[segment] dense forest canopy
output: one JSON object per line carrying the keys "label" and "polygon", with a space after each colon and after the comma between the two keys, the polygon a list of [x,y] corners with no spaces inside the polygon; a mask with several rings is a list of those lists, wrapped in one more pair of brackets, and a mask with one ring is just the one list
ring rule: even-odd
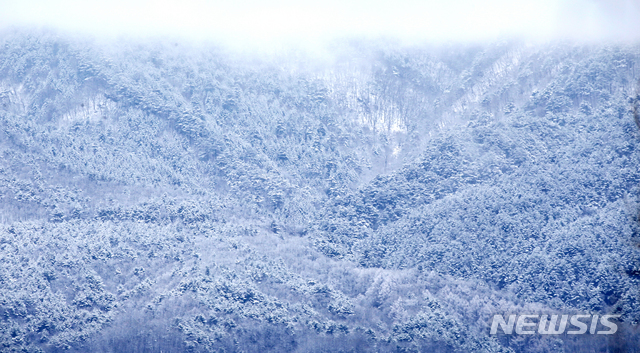
{"label": "dense forest canopy", "polygon": [[[521,352],[638,351],[640,313],[640,236],[637,219],[640,187],[640,134],[633,118],[640,74],[640,46],[558,43],[538,44],[504,41],[481,45],[404,46],[387,41],[349,41],[337,43],[331,60],[317,61],[301,54],[262,58],[243,56],[215,47],[168,41],[102,43],[45,32],[4,31],[0,41],[0,352],[264,352]],[[611,337],[491,336],[488,329],[494,313],[579,313],[620,315],[618,333]]]}

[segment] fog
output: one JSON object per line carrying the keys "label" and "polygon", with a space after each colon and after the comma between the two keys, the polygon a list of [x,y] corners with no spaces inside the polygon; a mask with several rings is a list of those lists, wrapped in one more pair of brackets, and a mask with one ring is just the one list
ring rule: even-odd
{"label": "fog", "polygon": [[49,1],[43,0],[5,0],[0,3],[0,22],[2,27],[41,27],[107,38],[126,36],[136,38],[169,36],[197,41],[212,41],[240,49],[266,48],[292,44],[313,48],[335,38],[392,38],[406,43],[425,42],[468,42],[520,38],[538,41],[565,39],[585,41],[636,41],[640,36],[640,3],[636,0],[451,0],[447,1],[425,0],[383,1],[377,0],[329,1],[306,1],[280,0],[270,1],[248,0],[227,0],[217,1],[195,0],[171,1],[123,0],[95,2],[68,0]]}

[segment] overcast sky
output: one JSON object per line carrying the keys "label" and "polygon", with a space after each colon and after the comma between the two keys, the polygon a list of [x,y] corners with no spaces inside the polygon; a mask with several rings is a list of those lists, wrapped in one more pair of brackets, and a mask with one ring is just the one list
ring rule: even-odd
{"label": "overcast sky", "polygon": [[569,37],[584,40],[638,40],[640,36],[640,0],[447,0],[400,0],[392,1],[370,0],[327,0],[323,1],[287,0],[264,1],[260,0],[181,0],[113,0],[109,1],[41,0],[0,0],[0,26],[47,26],[62,30],[102,36],[118,36],[123,35],[139,37],[168,35],[198,40],[212,40],[240,46],[262,46],[288,42],[313,43],[338,37],[392,37],[409,42],[473,41],[515,37],[543,40]]}

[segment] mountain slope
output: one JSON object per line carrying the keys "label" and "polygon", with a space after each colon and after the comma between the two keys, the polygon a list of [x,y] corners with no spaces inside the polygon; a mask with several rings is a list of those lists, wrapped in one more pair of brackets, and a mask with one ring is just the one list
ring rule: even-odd
{"label": "mountain slope", "polygon": [[[0,343],[3,351],[95,351],[99,352],[184,351],[444,351],[578,351],[585,346],[627,350],[637,336],[639,261],[637,229],[638,137],[627,103],[638,77],[638,47],[551,45],[534,47],[511,42],[480,46],[402,47],[382,42],[344,44],[330,64],[290,57],[260,59],[238,56],[213,47],[195,47],[180,43],[121,43],[110,45],[42,33],[4,33],[0,45],[0,255]],[[620,340],[557,340],[545,336],[493,337],[486,331],[494,313],[561,311],[622,313]]]}

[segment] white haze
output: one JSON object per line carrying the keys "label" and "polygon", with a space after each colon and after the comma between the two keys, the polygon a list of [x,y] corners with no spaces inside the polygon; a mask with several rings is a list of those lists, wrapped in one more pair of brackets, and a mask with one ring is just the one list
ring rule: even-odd
{"label": "white haze", "polygon": [[273,1],[245,0],[208,1],[204,0],[160,1],[137,0],[91,1],[0,0],[0,27],[41,27],[108,38],[123,36],[137,38],[167,36],[198,41],[214,41],[239,49],[272,48],[295,44],[311,48],[332,39],[347,38],[388,38],[407,43],[426,42],[470,42],[517,38],[539,41],[558,39],[569,39],[583,41],[637,41],[640,37],[640,0],[450,0],[446,1],[426,0],[420,1],[402,0],[394,1],[364,0],[346,1],[342,0],[310,1],[277,0]]}

